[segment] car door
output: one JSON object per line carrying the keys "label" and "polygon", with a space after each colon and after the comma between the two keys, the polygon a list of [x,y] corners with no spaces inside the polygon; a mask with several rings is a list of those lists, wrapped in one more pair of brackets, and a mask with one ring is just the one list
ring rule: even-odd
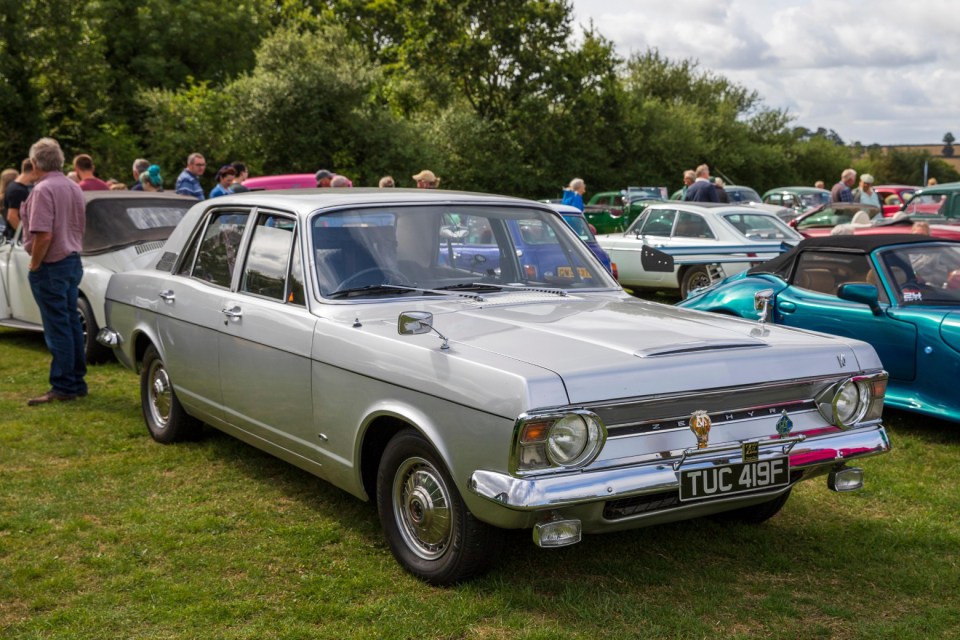
{"label": "car door", "polygon": [[889,298],[883,287],[879,287],[881,314],[876,316],[867,305],[840,299],[836,294],[839,285],[850,282],[863,282],[878,285],[879,281],[866,255],[855,253],[805,251],[800,255],[789,287],[778,294],[775,303],[775,319],[780,324],[863,340],[872,345],[892,379],[912,380],[916,373],[916,329],[914,325],[890,317]]}
{"label": "car door", "polygon": [[311,346],[317,318],[310,314],[306,304],[300,231],[293,216],[281,212],[258,210],[242,258],[238,263],[240,270],[235,290],[224,296],[219,327],[219,355],[221,388],[226,421],[256,436],[307,457],[313,457],[310,452],[320,444],[313,432],[311,372]]}
{"label": "car door", "polygon": [[[676,241],[672,239],[675,224],[679,211],[672,209],[648,209],[648,214],[640,231],[640,238],[644,244],[657,248],[675,245]],[[675,288],[677,279],[676,272],[644,272],[642,278],[645,285],[658,285],[666,283]],[[641,247],[638,246],[635,257],[639,265],[641,255]]]}

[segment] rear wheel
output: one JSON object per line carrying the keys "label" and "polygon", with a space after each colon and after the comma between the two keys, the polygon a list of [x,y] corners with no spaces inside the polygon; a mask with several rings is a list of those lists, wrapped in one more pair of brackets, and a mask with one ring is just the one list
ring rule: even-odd
{"label": "rear wheel", "polygon": [[85,356],[88,363],[97,364],[108,361],[112,356],[112,352],[109,348],[102,345],[97,342],[96,338],[99,328],[96,319],[89,301],[85,298],[79,296],[77,305],[83,331]]}
{"label": "rear wheel", "polygon": [[710,276],[706,267],[701,265],[696,265],[688,268],[684,273],[681,279],[680,287],[681,297],[686,298],[689,292],[693,290],[709,286],[711,282]]}
{"label": "rear wheel", "polygon": [[477,520],[468,510],[442,461],[431,445],[418,433],[409,429],[400,432],[389,441],[379,466],[377,480],[377,501],[380,520],[392,553],[402,566],[416,576],[434,585],[450,585],[483,573],[493,565],[499,552],[501,535],[500,530]]}
{"label": "rear wheel", "polygon": [[202,423],[185,412],[176,395],[173,386],[162,359],[154,346],[150,344],[144,355],[141,373],[141,403],[146,424],[152,438],[158,442],[165,444],[195,438],[199,433]]}

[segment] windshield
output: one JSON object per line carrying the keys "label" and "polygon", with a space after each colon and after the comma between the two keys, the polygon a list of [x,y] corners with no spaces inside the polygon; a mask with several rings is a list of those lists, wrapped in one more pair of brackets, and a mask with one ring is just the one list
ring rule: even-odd
{"label": "windshield", "polygon": [[943,194],[917,194],[909,199],[903,210],[907,214],[915,214],[935,216],[942,215],[942,208],[947,200],[947,196]]}
{"label": "windshield", "polygon": [[762,201],[757,192],[751,189],[743,187],[738,187],[736,188],[726,190],[728,198],[731,203],[738,202],[748,202],[761,203]]}
{"label": "windshield", "polygon": [[[867,224],[881,213],[881,208],[864,205],[860,207],[855,206],[839,208],[828,207],[813,213],[798,222],[797,228],[801,229],[818,228],[831,228],[841,224]],[[862,210],[863,215],[859,215]]]}
{"label": "windshield", "polygon": [[587,222],[584,217],[577,215],[569,214],[571,215],[564,214],[563,218],[580,238],[585,242],[596,242],[595,238],[589,227]]}
{"label": "windshield", "polygon": [[615,288],[616,284],[562,219],[541,210],[524,207],[435,205],[423,206],[359,209],[316,215],[311,222],[312,249],[321,295],[334,299],[394,296],[435,295],[438,290],[459,290],[494,291],[500,288],[531,287],[558,289]]}
{"label": "windshield", "polygon": [[740,234],[751,240],[792,240],[799,241],[803,237],[775,216],[757,213],[728,213],[721,217]]}
{"label": "windshield", "polygon": [[802,207],[805,209],[815,208],[830,202],[831,196],[829,192],[815,192],[813,193],[804,193],[799,196]]}
{"label": "windshield", "polygon": [[128,198],[106,198],[88,201],[86,209],[86,224],[83,242],[83,254],[88,255],[97,254],[127,246],[149,242],[161,242],[166,240],[195,201],[166,198],[132,197]]}
{"label": "windshield", "polygon": [[894,286],[896,296],[901,304],[915,306],[960,305],[960,246],[943,244],[928,244],[924,243],[891,249],[883,252],[882,261]]}

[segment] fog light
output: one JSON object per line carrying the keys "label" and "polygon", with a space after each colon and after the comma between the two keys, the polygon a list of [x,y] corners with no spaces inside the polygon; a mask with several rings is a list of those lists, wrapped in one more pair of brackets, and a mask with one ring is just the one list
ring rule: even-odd
{"label": "fog light", "polygon": [[550,548],[566,546],[574,544],[581,540],[581,522],[577,520],[555,520],[536,524],[533,530],[533,540],[536,545],[543,548]]}
{"label": "fog light", "polygon": [[115,348],[121,344],[121,337],[119,333],[107,327],[103,327],[98,332],[96,338],[97,342],[106,347]]}
{"label": "fog light", "polygon": [[863,471],[859,468],[842,468],[831,471],[828,477],[827,483],[830,490],[838,492],[844,492],[857,490],[863,488]]}

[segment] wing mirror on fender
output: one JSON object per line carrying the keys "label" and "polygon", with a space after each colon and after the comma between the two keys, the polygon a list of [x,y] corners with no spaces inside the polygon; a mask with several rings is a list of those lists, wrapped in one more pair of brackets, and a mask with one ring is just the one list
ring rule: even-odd
{"label": "wing mirror on fender", "polygon": [[449,349],[449,340],[433,327],[433,314],[428,312],[416,311],[407,311],[400,314],[398,318],[398,333],[401,335],[419,335],[432,332],[436,333],[443,341],[441,349],[445,350]]}

